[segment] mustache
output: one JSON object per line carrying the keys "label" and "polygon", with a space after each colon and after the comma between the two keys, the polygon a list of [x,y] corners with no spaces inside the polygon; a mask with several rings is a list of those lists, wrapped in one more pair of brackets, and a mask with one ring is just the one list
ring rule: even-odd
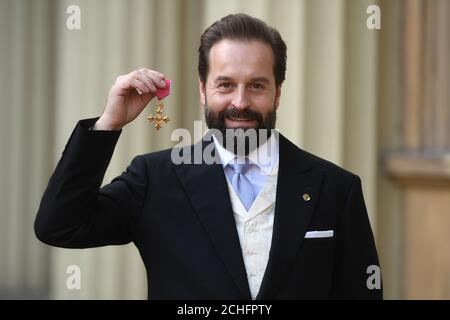
{"label": "mustache", "polygon": [[219,118],[223,120],[223,119],[228,118],[237,118],[247,120],[255,120],[259,123],[261,123],[263,119],[263,118],[262,114],[258,112],[248,108],[243,110],[233,107],[224,110],[219,113]]}

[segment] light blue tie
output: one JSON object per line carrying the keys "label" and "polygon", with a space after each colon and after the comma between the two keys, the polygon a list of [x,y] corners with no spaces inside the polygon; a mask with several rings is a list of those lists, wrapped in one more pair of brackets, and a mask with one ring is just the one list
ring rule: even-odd
{"label": "light blue tie", "polygon": [[234,164],[230,163],[229,166],[234,170],[234,174],[231,183],[233,188],[236,193],[245,207],[248,212],[255,198],[253,187],[248,179],[245,174],[254,164]]}

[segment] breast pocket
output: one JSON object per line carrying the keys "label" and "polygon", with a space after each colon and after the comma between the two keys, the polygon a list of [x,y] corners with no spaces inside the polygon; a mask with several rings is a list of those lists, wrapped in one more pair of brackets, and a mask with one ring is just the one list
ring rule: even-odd
{"label": "breast pocket", "polygon": [[333,267],[334,257],[335,237],[322,237],[320,238],[305,238],[301,247],[300,253],[299,257],[305,267],[308,266],[307,270],[313,268],[317,274],[321,274],[326,273]]}

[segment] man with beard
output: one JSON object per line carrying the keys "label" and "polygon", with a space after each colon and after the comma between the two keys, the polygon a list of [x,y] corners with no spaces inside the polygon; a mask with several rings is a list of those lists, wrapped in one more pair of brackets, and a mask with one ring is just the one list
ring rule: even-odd
{"label": "man with beard", "polygon": [[154,96],[157,89],[165,86],[165,76],[157,71],[141,69],[119,77],[109,93],[105,109],[101,117],[79,121],[45,191],[35,222],[35,233],[40,240],[50,245],[67,248],[83,248],[134,243],[140,252],[148,274],[148,298],[160,299],[377,299],[382,297],[381,282],[375,245],[363,198],[360,179],[355,175],[300,149],[274,130],[286,68],[286,46],[279,33],[260,20],[243,14],[226,16],[212,25],[202,34],[199,51],[199,88],[207,124],[214,132],[212,140],[201,142],[201,148],[212,147],[219,162],[211,164],[173,163],[170,149],[136,157],[124,173],[102,188],[101,183],[122,128],[137,117]]}

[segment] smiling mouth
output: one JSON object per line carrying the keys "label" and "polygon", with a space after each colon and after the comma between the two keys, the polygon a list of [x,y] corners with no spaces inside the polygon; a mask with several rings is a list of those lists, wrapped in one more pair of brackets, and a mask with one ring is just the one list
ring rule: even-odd
{"label": "smiling mouth", "polygon": [[244,118],[239,118],[231,117],[227,117],[229,120],[239,122],[244,122],[251,121],[254,119]]}

